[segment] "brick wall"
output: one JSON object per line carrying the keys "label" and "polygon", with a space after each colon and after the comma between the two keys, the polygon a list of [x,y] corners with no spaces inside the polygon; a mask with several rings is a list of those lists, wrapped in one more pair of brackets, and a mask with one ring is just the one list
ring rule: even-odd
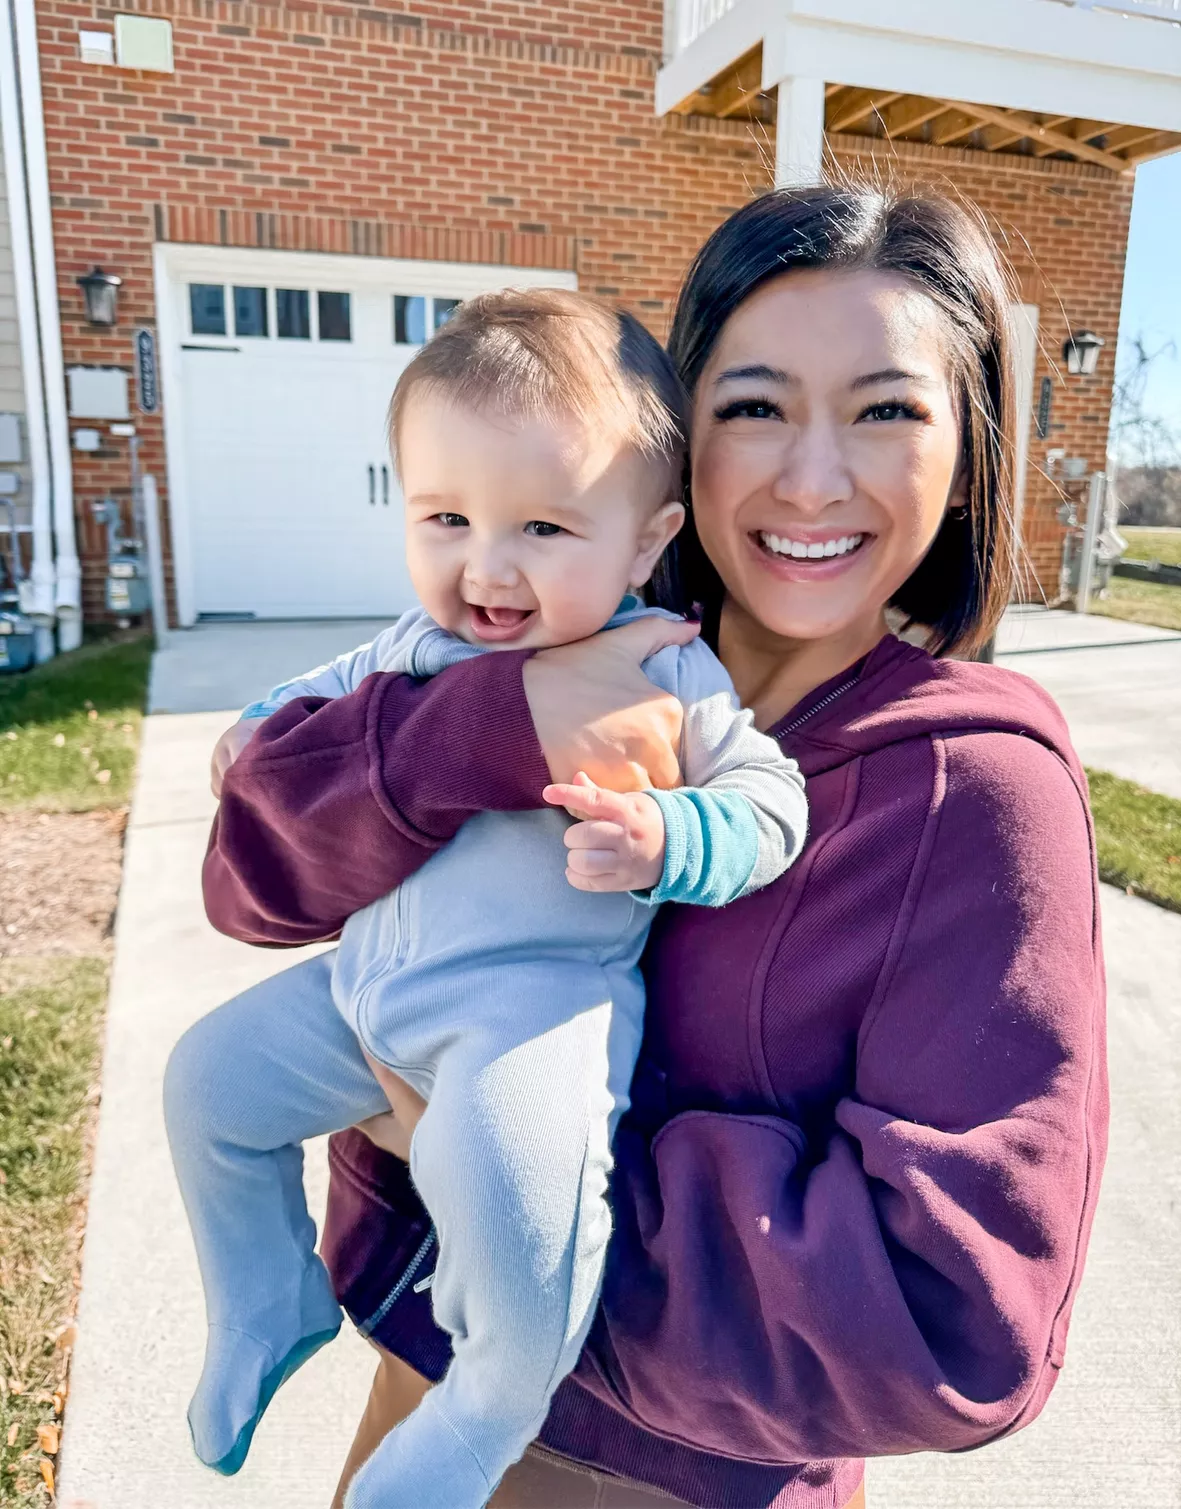
{"label": "brick wall", "polygon": [[[768,184],[774,141],[742,123],[653,117],[652,95],[661,46],[661,0],[589,6],[582,0],[479,0],[461,5],[432,0],[409,14],[379,0],[370,6],[302,0],[289,8],[246,0],[129,0],[118,9],[168,18],[174,27],[175,75],[142,74],[80,64],[78,30],[110,29],[114,12],[89,0],[38,0],[65,362],[130,365],[132,329],[154,323],[151,245],[166,240],[575,268],[581,287],[618,300],[663,333],[681,276],[697,247],[721,217]],[[1050,287],[1063,297],[1071,322],[1090,324],[1111,340],[1099,378],[1090,387],[1058,391],[1056,442],[1101,459],[1130,187],[1093,169],[1043,164],[1009,171],[996,156],[918,149],[897,161],[922,176],[945,172],[1003,223],[1016,225],[1036,254],[1024,272],[1051,350],[1061,346]],[[126,455],[113,450],[75,458],[87,612],[99,609],[102,543],[88,518],[91,498],[127,489]],[[119,326],[110,332],[87,326],[75,278],[97,262],[122,276]],[[167,489],[160,420],[139,416],[144,462]],[[834,143],[838,162],[873,157],[843,139]],[[1070,223],[1086,220],[1093,247],[1075,249]],[[1057,549],[1038,534],[1033,543],[1046,570]],[[1039,532],[1049,511],[1038,497],[1029,516]]]}

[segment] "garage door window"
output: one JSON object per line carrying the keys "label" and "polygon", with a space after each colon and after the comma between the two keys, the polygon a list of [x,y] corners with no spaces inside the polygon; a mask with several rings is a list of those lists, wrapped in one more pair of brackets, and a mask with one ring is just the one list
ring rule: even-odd
{"label": "garage door window", "polygon": [[276,289],[276,321],[278,337],[282,339],[310,339],[310,317],[309,296],[307,290]]}
{"label": "garage door window", "polygon": [[451,318],[461,301],[454,298],[441,298],[435,297],[433,301],[433,328],[437,331]]}
{"label": "garage door window", "polygon": [[320,341],[351,341],[351,322],[350,295],[346,293],[320,291],[317,296],[318,310],[318,332]]}
{"label": "garage door window", "polygon": [[190,284],[189,288],[191,329],[193,335],[209,335],[224,336],[226,332],[226,317],[224,288],[218,285]]}
{"label": "garage door window", "polygon": [[262,287],[236,287],[233,292],[235,336],[240,337],[266,337],[268,333],[267,306],[267,290]]}

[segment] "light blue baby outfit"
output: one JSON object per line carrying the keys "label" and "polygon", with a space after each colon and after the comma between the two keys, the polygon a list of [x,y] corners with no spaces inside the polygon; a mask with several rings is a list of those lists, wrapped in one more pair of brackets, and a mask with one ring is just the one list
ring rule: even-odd
{"label": "light blue baby outfit", "polygon": [[[436,1320],[453,1338],[453,1362],[416,1411],[388,1435],[353,1480],[346,1509],[478,1509],[539,1431],[555,1387],[574,1365],[593,1314],[611,1222],[606,1198],[611,1136],[624,1109],[640,1041],[644,999],[639,960],[657,901],[721,905],[773,881],[799,853],[807,821],[802,777],[773,741],[755,730],[715,655],[696,641],[651,656],[645,674],[684,704],[683,789],[653,793],[666,819],[666,863],[661,881],[649,895],[581,892],[565,879],[567,815],[557,811],[479,814],[398,890],[348,919],[337,952],[310,960],[231,1001],[197,1024],[176,1046],[165,1078],[165,1110],[174,1161],[196,1243],[207,1301],[210,1342],[189,1420],[198,1456],[224,1472],[237,1471],[274,1389],[339,1328],[340,1317],[303,1197],[301,1142],[388,1108],[360,1048],[406,1078],[429,1102],[410,1149],[412,1177],[439,1231],[439,1258],[431,1289]],[[482,650],[461,642],[418,610],[354,653],[274,691],[253,715],[300,696],[340,697],[376,670],[429,677]],[[654,612],[629,599],[611,624]]]}

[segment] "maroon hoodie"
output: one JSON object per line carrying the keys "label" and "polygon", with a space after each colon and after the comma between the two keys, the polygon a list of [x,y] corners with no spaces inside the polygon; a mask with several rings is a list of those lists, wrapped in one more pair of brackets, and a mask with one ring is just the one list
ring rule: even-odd
{"label": "maroon hoodie", "polygon": [[[1107,1099],[1097,885],[1084,778],[1055,705],[1034,683],[1003,669],[945,661],[886,637],[863,662],[808,698],[775,731],[808,776],[812,833],[801,861],[774,885],[721,911],[667,906],[658,917],[646,955],[649,1010],[632,1111],[617,1134],[613,1237],[599,1315],[576,1373],[559,1390],[542,1441],[565,1455],[704,1505],[834,1509],[856,1490],[863,1456],[976,1447],[1035,1418],[1060,1369],[1105,1154]],[[228,776],[205,867],[205,899],[214,925],[249,942],[291,944],[334,935],[348,914],[392,888],[477,810],[536,807],[547,776],[522,691],[519,654],[472,660],[425,684],[377,675],[343,700],[291,703],[271,719]],[[335,1140],[326,1254],[346,1308],[378,1341],[433,1377],[446,1366],[447,1346],[415,1284],[434,1265],[430,1225],[401,1165],[352,1132]]]}

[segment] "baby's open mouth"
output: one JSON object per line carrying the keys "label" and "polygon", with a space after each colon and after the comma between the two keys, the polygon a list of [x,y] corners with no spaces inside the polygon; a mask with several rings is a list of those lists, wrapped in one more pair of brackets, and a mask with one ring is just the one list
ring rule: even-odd
{"label": "baby's open mouth", "polygon": [[469,603],[468,610],[472,631],[480,638],[487,641],[503,642],[511,640],[523,633],[536,614],[536,610],[511,607],[498,607]]}

